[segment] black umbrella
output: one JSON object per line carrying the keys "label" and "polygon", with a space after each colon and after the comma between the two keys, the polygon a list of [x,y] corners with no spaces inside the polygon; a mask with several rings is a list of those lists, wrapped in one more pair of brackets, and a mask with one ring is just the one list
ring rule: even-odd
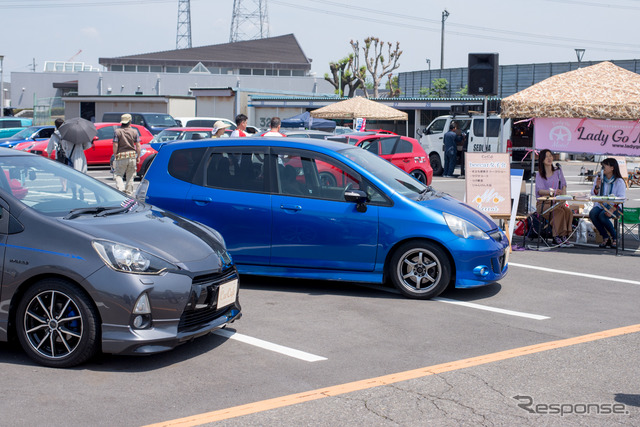
{"label": "black umbrella", "polygon": [[97,134],[97,130],[95,126],[92,122],[82,118],[76,117],[66,121],[60,126],[59,131],[62,139],[74,144],[82,144],[93,141],[93,139]]}

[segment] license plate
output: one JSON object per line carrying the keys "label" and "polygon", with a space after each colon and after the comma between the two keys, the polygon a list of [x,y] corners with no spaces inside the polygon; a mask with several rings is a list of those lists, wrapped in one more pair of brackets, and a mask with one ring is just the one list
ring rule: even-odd
{"label": "license plate", "polygon": [[219,309],[229,305],[235,302],[237,293],[238,281],[239,280],[235,279],[234,280],[224,283],[219,286],[217,302],[217,308]]}

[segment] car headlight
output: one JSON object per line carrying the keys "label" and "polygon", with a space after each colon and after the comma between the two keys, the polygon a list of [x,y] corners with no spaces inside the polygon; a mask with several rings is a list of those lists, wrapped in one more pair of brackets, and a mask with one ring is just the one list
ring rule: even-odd
{"label": "car headlight", "polygon": [[178,269],[178,267],[156,256],[141,250],[124,244],[102,240],[93,240],[92,245],[106,265],[117,271],[129,273],[158,275],[169,269]]}
{"label": "car headlight", "polygon": [[446,222],[451,231],[457,236],[465,239],[482,240],[489,239],[488,234],[483,231],[476,226],[465,220],[456,216],[443,212],[443,215]]}

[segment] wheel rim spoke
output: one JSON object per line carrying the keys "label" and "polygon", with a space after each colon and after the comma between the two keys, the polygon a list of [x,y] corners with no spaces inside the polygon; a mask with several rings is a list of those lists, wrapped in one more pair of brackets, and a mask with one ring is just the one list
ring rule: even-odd
{"label": "wheel rim spoke", "polygon": [[83,317],[76,302],[63,292],[56,290],[45,290],[31,299],[23,316],[24,332],[32,349],[42,356],[52,359],[60,359],[68,356],[80,345],[83,335]]}
{"label": "wheel rim spoke", "polygon": [[430,252],[418,249],[406,253],[398,269],[398,272],[405,286],[417,291],[426,291],[437,283],[440,273],[438,261],[433,256]]}

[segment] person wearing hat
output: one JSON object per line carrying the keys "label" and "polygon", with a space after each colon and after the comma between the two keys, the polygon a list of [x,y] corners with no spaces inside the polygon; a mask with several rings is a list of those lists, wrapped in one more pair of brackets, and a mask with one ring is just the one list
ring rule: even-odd
{"label": "person wearing hat", "polygon": [[[121,117],[121,127],[115,130],[113,142],[114,166],[114,177],[117,189],[131,195],[133,192],[133,182],[137,169],[137,165],[140,160],[140,153],[141,149],[138,131],[131,127],[132,116],[124,113]],[[123,180],[126,175],[126,186]]]}
{"label": "person wearing hat", "polygon": [[212,138],[218,138],[222,137],[225,133],[225,129],[231,126],[229,124],[222,121],[216,121],[213,128],[212,133]]}

